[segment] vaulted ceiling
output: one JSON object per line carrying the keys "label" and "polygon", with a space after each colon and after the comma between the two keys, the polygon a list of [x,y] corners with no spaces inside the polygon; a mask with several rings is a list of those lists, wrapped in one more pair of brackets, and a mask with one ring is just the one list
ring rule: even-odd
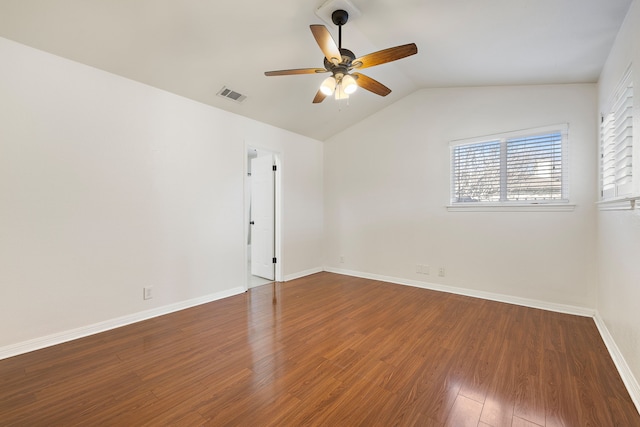
{"label": "vaulted ceiling", "polygon": [[[266,77],[264,71],[281,69],[323,66],[323,57],[309,29],[309,24],[325,24],[337,41],[337,30],[314,13],[325,0],[80,0],[0,0],[0,36],[226,110],[321,140],[325,139],[413,92],[423,88],[460,86],[519,85],[596,82],[608,53],[632,0],[350,0],[360,13],[343,27],[343,45],[359,56],[396,45],[415,42],[419,51],[417,55],[362,71],[393,89],[392,93],[384,98],[360,89],[347,102],[327,99],[319,105],[311,102],[325,74]],[[224,85],[248,97],[241,104],[215,95]]]}

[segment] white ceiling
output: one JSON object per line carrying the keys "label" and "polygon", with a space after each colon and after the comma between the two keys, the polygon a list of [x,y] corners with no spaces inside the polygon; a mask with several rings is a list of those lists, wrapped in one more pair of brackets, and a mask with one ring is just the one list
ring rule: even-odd
{"label": "white ceiling", "polygon": [[[0,0],[0,36],[178,94],[220,108],[321,140],[325,139],[420,88],[460,86],[596,82],[613,41],[632,0],[350,0],[362,14],[343,27],[343,45],[359,56],[396,45],[415,42],[419,51],[417,55],[363,71],[393,90],[385,99],[361,89],[351,96],[348,105],[329,98],[319,105],[311,102],[325,74],[266,77],[263,71],[323,66],[323,56],[309,30],[309,24],[325,24],[314,12],[326,0]],[[223,85],[248,96],[242,104],[215,96]],[[337,30],[330,27],[332,33],[337,41]]]}

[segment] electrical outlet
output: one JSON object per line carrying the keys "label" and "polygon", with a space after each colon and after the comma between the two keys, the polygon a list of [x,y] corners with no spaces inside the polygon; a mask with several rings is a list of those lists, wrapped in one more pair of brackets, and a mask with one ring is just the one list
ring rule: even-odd
{"label": "electrical outlet", "polygon": [[342,255],[339,257],[340,263],[344,263],[345,261],[345,257]]}
{"label": "electrical outlet", "polygon": [[443,277],[445,276],[445,268],[443,267],[439,267],[438,274],[438,276]]}
{"label": "electrical outlet", "polygon": [[421,264],[416,264],[416,273],[421,274],[429,275],[429,265]]}
{"label": "electrical outlet", "polygon": [[144,287],[143,290],[143,299],[145,300],[152,299],[152,287]]}

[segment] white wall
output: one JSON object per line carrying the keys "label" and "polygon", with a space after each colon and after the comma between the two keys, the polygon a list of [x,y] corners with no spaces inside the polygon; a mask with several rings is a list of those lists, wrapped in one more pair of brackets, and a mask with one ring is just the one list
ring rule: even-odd
{"label": "white wall", "polygon": [[[322,143],[232,114],[0,38],[0,283],[0,348],[104,322],[190,301],[240,292],[245,285],[244,177],[247,143],[281,152],[283,160],[284,275],[322,268]],[[142,287],[153,285],[153,300],[142,301]]]}
{"label": "white wall", "polygon": [[[325,142],[325,263],[329,269],[374,275],[579,307],[595,308],[596,262],[595,239],[596,133],[596,85],[551,85],[542,86],[424,89],[404,99]],[[559,123],[569,123],[569,167],[571,200],[576,206],[573,212],[448,212],[445,207],[449,202],[449,141]],[[416,274],[416,264],[430,265],[430,275]],[[438,277],[437,268],[445,266],[445,278]]]}
{"label": "white wall", "polygon": [[[600,273],[597,308],[600,316],[636,380],[636,393],[640,393],[640,389],[637,385],[640,381],[640,311],[638,307],[640,300],[640,209],[633,210],[599,211],[597,217],[599,265]],[[636,0],[632,5],[603,71],[599,83],[599,105],[602,112],[608,100],[630,63],[633,63],[634,97],[634,134],[633,139],[634,149],[634,170],[636,194],[640,194],[640,161],[640,157],[640,3]],[[640,405],[640,400],[635,401]]]}

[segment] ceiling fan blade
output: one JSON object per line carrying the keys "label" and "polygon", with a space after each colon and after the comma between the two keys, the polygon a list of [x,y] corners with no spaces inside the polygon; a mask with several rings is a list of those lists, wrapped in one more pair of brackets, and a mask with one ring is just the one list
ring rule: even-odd
{"label": "ceiling fan blade", "polygon": [[384,97],[391,93],[391,89],[390,89],[381,83],[376,80],[365,75],[360,73],[355,72],[351,74],[356,78],[356,82],[358,86],[371,92]]}
{"label": "ceiling fan blade", "polygon": [[313,100],[313,103],[320,103],[325,99],[327,95],[326,95],[320,90],[318,90]]}
{"label": "ceiling fan blade", "polygon": [[328,70],[320,68],[304,68],[300,69],[295,69],[281,70],[264,72],[266,76],[278,76],[289,75],[308,74],[312,74],[328,72]]}
{"label": "ceiling fan blade", "polygon": [[386,49],[365,55],[359,58],[356,58],[352,63],[355,68],[361,69],[394,61],[416,54],[418,52],[417,47],[413,42],[409,44],[407,44]]}
{"label": "ceiling fan blade", "polygon": [[335,59],[339,64],[342,60],[342,56],[338,47],[331,35],[327,29],[324,25],[310,25],[311,31],[317,43],[328,61],[332,63],[337,63],[332,59]]}

